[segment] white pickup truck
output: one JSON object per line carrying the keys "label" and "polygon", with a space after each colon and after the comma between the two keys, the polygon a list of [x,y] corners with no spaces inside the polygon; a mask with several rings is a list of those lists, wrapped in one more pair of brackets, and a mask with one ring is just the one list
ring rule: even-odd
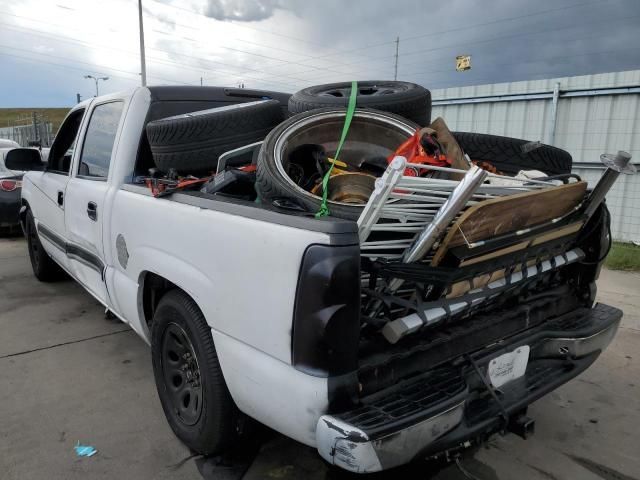
{"label": "white pickup truck", "polygon": [[[532,433],[533,423],[525,414],[528,405],[587,369],[614,337],[622,315],[618,309],[595,303],[595,281],[610,242],[608,212],[603,204],[572,238],[570,246],[582,256],[547,262],[552,271],[538,277],[531,289],[507,293],[488,311],[476,310],[461,322],[447,323],[393,344],[364,328],[361,312],[361,253],[356,222],[329,217],[319,219],[267,204],[190,190],[155,198],[141,180],[154,165],[144,129],[148,122],[167,116],[254,100],[242,92],[205,87],[143,87],[127,93],[102,96],[78,104],[69,112],[52,145],[46,170],[26,172],[23,182],[21,218],[35,275],[42,281],[54,280],[63,269],[118,318],[129,325],[151,346],[156,384],[163,408],[174,433],[193,450],[207,455],[227,448],[239,435],[247,416],[317,450],[327,462],[354,472],[380,471],[420,458],[454,458],[459,452],[497,432]],[[495,377],[512,380],[496,387]],[[257,98],[278,96],[257,92]],[[529,357],[514,354],[524,349]]]}

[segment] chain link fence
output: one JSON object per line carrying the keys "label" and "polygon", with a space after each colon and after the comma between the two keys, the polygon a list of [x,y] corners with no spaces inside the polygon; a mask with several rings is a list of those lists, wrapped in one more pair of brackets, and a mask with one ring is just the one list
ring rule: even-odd
{"label": "chain link fence", "polygon": [[37,143],[43,147],[49,147],[54,137],[53,125],[45,115],[34,112],[30,116],[17,118],[11,122],[13,124],[5,127],[0,127],[0,138],[12,140],[20,144],[21,146],[26,147]]}

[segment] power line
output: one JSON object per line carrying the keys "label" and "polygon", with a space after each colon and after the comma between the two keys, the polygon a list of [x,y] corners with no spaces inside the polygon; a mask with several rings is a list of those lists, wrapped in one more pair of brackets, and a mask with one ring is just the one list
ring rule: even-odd
{"label": "power line", "polygon": [[[87,68],[76,67],[69,65],[61,64],[44,60],[26,57],[23,55],[15,55],[4,52],[0,52],[0,56],[6,56],[15,58],[23,61],[40,64],[45,64],[67,69],[79,71],[87,73]],[[154,74],[149,76],[163,81],[175,84],[180,84],[189,85],[191,84],[179,81],[156,76]],[[138,78],[140,74],[121,70],[117,70],[105,66],[89,64],[91,65],[122,72],[128,75]],[[129,81],[133,81],[135,79],[116,74],[110,74],[110,76]],[[32,54],[41,55],[51,57],[51,55],[45,54],[40,54],[36,52],[27,51]],[[86,63],[76,61],[73,59],[68,59],[64,57],[55,57],[76,62],[77,63]],[[10,48],[18,50],[15,46]],[[90,70],[96,72],[96,70]],[[1,47],[7,47],[5,46],[0,46]]]}
{"label": "power line", "polygon": [[[284,78],[307,83],[309,80],[285,74],[277,74],[273,75],[263,69],[260,70],[253,68],[216,61],[190,55],[180,54],[196,61],[224,65],[240,71],[238,72],[224,72],[218,71],[217,74],[232,76],[243,76],[265,84],[274,83],[296,88],[299,86],[287,82],[270,80],[274,78]],[[501,19],[490,22],[452,29],[407,38],[415,38],[438,34],[508,21],[539,15],[553,11],[564,10],[578,6],[587,5],[595,3],[601,3],[602,0],[595,2],[591,2],[572,5],[559,8],[551,9],[505,19]],[[313,69],[293,73],[296,75],[302,75],[306,73],[312,73],[316,74],[313,78],[325,77],[330,74],[351,75],[354,73],[348,72],[334,71],[317,75],[317,70],[327,70],[327,68],[321,67],[314,67]],[[300,62],[293,62],[283,61],[275,57],[271,57],[228,47],[224,47],[239,52],[258,56],[284,62],[277,65],[269,65],[269,67],[276,67],[293,64],[304,65]],[[157,57],[152,59],[160,64],[180,66],[184,66],[198,71],[202,71],[202,66],[189,65],[158,58]],[[417,54],[461,46],[462,44],[449,45],[431,49],[412,52],[398,56],[404,56]],[[63,37],[59,37],[62,41],[92,46],[92,43],[76,41]],[[269,73],[269,75],[258,77],[251,77],[246,74],[247,70],[262,74]],[[132,55],[138,55],[136,53],[121,49],[105,46],[100,47],[125,52]],[[492,38],[474,43],[491,42],[505,38],[505,36]],[[534,35],[541,32],[531,32],[526,34],[510,35],[507,37]],[[175,52],[155,48],[150,49],[169,54],[175,54]],[[48,24],[39,20],[22,17],[34,22]],[[8,28],[21,28],[26,30],[39,31],[34,29],[29,29],[26,27],[17,27],[11,26]],[[343,51],[345,52],[355,51],[368,47],[362,47],[355,49]],[[368,68],[365,70],[356,70],[356,72],[368,72],[372,70]],[[332,54],[313,57],[309,59],[331,56]],[[196,15],[202,15],[190,10],[182,9]],[[373,57],[386,60],[391,57]],[[185,26],[200,31],[203,29]],[[189,41],[197,42],[196,41],[182,37]],[[426,72],[418,72],[415,74],[428,73]],[[385,42],[384,44],[391,43],[396,42]],[[356,64],[363,62],[351,62]],[[547,31],[551,31],[555,29],[548,29]],[[51,34],[48,36],[55,36]],[[562,27],[558,29],[566,28]]]}
{"label": "power line", "polygon": [[[34,55],[44,56],[48,58],[57,58],[63,60],[74,62],[74,63],[87,65],[90,67],[97,67],[108,70],[119,72],[139,78],[141,73],[116,68],[108,66],[85,62],[72,58],[49,54],[51,53],[41,53],[19,48],[14,46],[0,45],[0,48],[9,48],[13,50],[22,51]],[[149,75],[152,77],[167,82],[187,85],[191,85],[193,83],[185,82],[156,75]],[[95,73],[106,73],[103,71],[95,70],[93,68],[89,70]],[[90,69],[84,68],[85,72]],[[118,76],[110,74],[112,76]]]}
{"label": "power line", "polygon": [[[569,57],[574,58],[572,57],[608,55],[614,53],[634,51],[640,51],[640,47],[632,47],[630,48],[626,48],[614,50],[600,51],[594,51],[583,54],[573,55]],[[481,82],[486,80],[490,83],[495,83],[490,81],[495,79],[495,76],[489,75],[485,75],[484,77],[476,78],[470,78],[474,83],[466,85],[446,86],[440,88],[461,88],[465,86],[477,86],[481,84],[475,82]],[[548,59],[540,59],[526,62],[521,62],[518,64],[532,64],[541,62]],[[433,84],[429,87],[438,87],[441,85],[447,85],[451,81],[444,81]],[[538,75],[543,75],[548,78],[548,76],[552,74],[549,70],[542,72],[537,72]],[[502,83],[509,83],[517,81],[533,80],[529,78],[530,79],[514,80],[506,82],[499,82]],[[548,60],[554,60],[568,57],[549,57]]]}
{"label": "power line", "polygon": [[[481,23],[450,29],[435,31],[430,31],[430,33],[409,37],[403,37],[403,40],[410,40],[434,35],[438,35],[465,30],[473,28],[526,18],[556,11],[564,10],[581,6],[599,4],[606,0],[596,0],[596,1],[580,3],[558,8],[550,9],[522,15],[500,19],[488,22]],[[375,47],[394,44],[395,40],[367,45],[350,50],[346,50],[340,53],[349,53]],[[337,54],[329,54],[311,57],[311,59],[320,59],[337,55]],[[370,60],[386,59],[388,57],[366,57]],[[311,71],[296,72],[299,74],[310,72]],[[365,63],[363,61],[355,63]]]}
{"label": "power line", "polygon": [[[457,43],[426,49],[417,50],[412,52],[407,52],[400,55],[402,57],[417,55],[439,50],[463,47],[467,47],[471,44],[474,45],[485,43],[489,43],[501,40],[516,38],[557,31],[567,30],[571,28],[580,28],[586,25],[595,24],[602,24],[603,22],[614,21],[621,19],[634,18],[638,16],[631,17],[627,16],[625,17],[619,17],[611,19],[600,19],[589,22],[583,22],[578,25],[574,24],[538,30],[530,32],[520,33],[512,33],[498,36],[487,39],[475,40],[469,40],[462,43]],[[387,60],[390,58],[386,56],[381,56],[374,60]],[[363,61],[356,61],[351,64],[356,64],[367,63]]]}
{"label": "power line", "polygon": [[[16,26],[0,22],[0,25],[4,25],[7,28],[15,30],[27,30],[35,33],[30,34],[47,38],[52,38],[55,40],[67,43],[76,44],[85,47],[93,48],[97,47],[122,52],[128,55],[138,57],[137,53],[132,51],[121,49],[114,47],[77,40],[50,33],[45,33],[39,30],[23,27]],[[241,72],[226,72],[218,70],[215,73],[235,77],[241,75],[254,80],[268,83],[265,78],[248,76],[244,73],[247,69],[255,72],[262,73],[259,69],[248,69],[244,67],[238,67],[217,61],[180,53],[182,57],[192,58],[200,62],[207,62],[213,64],[218,64],[242,70]],[[157,58],[158,57],[147,57],[148,59],[153,60],[158,63],[171,64],[195,69],[200,72],[204,67],[185,64]],[[286,82],[278,81],[274,81],[270,83],[286,85],[296,88],[299,86]],[[175,54],[178,52],[173,52],[150,47],[148,49],[170,54]],[[302,82],[306,82],[306,80],[293,77],[288,77]]]}
{"label": "power line", "polygon": [[[237,28],[241,28],[259,32],[288,39],[289,40],[294,40],[311,45],[325,47],[326,45],[322,43],[317,42],[313,42],[302,38],[284,34],[260,29],[237,23],[232,23],[233,26]],[[217,21],[215,18],[209,17],[204,14],[197,12],[187,8],[181,7],[174,5],[161,2],[157,0],[150,0],[163,6],[187,12],[188,13],[202,17],[212,21]]]}
{"label": "power line", "polygon": [[[99,46],[103,48],[139,55],[139,53],[102,44],[85,42],[54,34],[50,32],[45,32],[36,29],[0,22],[0,25],[4,25],[8,28],[30,30],[41,34],[45,33],[51,36],[60,38],[63,41],[76,43],[80,42],[94,46]],[[5,14],[50,26],[62,28],[66,28],[66,26],[27,17],[16,15],[6,12],[0,12],[0,14]],[[243,74],[247,69],[246,67],[205,59],[201,57],[186,55],[191,58],[210,61],[243,71],[238,74]],[[225,46],[219,46],[217,47],[248,54],[280,61],[282,60],[274,57],[269,57],[259,54]],[[277,74],[275,75],[270,75],[269,78],[290,78],[302,81],[307,81],[304,79],[298,79],[285,74]],[[154,50],[170,54],[177,53],[152,47],[148,47],[147,50]],[[167,35],[172,33],[155,30],[154,31]],[[191,42],[198,43],[196,40],[180,37]],[[252,69],[250,70],[262,73],[264,71]],[[346,72],[335,72],[341,74],[346,74]],[[83,30],[76,29],[78,32]],[[307,65],[300,64],[302,67]]]}
{"label": "power line", "polygon": [[[448,68],[435,70],[413,71],[405,71],[403,75],[408,75],[412,76],[417,75],[424,75],[438,73],[450,73],[454,70],[450,67]],[[527,63],[532,63],[538,61],[561,59],[570,58],[578,56],[587,56],[591,53],[598,53],[596,52],[588,52],[584,54],[571,54],[559,56],[546,57],[531,61],[524,62],[519,59],[518,64]],[[501,62],[497,63],[493,62],[475,62],[480,68],[488,66],[493,67],[513,65],[513,62],[507,62]],[[592,38],[593,34],[592,33],[587,35],[572,38],[570,41],[571,42]],[[633,17],[628,17],[623,20],[633,19]]]}
{"label": "power line", "polygon": [[[566,25],[564,26],[531,32],[505,35],[483,40],[470,40],[467,42],[454,44],[431,48],[429,49],[400,54],[400,57],[405,57],[411,55],[423,54],[431,52],[454,48],[467,47],[471,44],[475,46],[482,43],[489,43],[510,38],[515,38],[519,37],[537,35],[554,31],[566,31],[570,29]],[[573,28],[580,28],[586,25],[595,24],[600,24],[604,22],[610,23],[611,22],[628,20],[640,17],[640,15],[636,15],[634,16],[628,16],[609,19],[601,19],[590,22],[583,22],[579,25],[574,25]],[[317,77],[326,77],[326,74],[321,74]],[[355,72],[362,72],[362,69],[356,69]],[[363,62],[353,62],[355,65]],[[387,60],[392,59],[389,56]],[[304,72],[298,72],[299,74]]]}
{"label": "power line", "polygon": [[[581,6],[597,4],[602,4],[604,0],[596,0],[598,1],[585,2],[557,8],[545,10],[527,14],[467,26],[433,32],[426,34],[403,38],[409,40],[435,35],[439,35],[483,26],[537,16],[542,14],[574,8]],[[456,44],[447,46],[437,47],[430,49],[404,53],[398,56],[401,57],[451,48],[455,48],[468,45],[466,44]],[[392,56],[369,57],[365,60],[351,62],[349,66],[367,63],[370,68],[372,62],[391,61]],[[548,30],[496,37],[478,42],[473,43],[486,43],[497,40],[540,33],[547,31],[553,31],[553,28]],[[296,75],[302,75],[308,73],[314,72],[315,69],[296,72]],[[395,43],[396,42],[384,42],[378,44],[368,45],[372,47]],[[316,77],[326,78],[331,73],[325,73]],[[313,58],[320,59],[331,55],[322,55]],[[369,47],[365,46],[350,51],[355,51],[368,48]],[[344,72],[345,75],[352,75],[355,73],[349,72]],[[353,72],[357,72],[370,71],[360,69]],[[563,30],[566,27],[562,27],[557,30]]]}
{"label": "power line", "polygon": [[[409,37],[402,37],[403,40],[409,40],[431,36],[466,30],[473,28],[495,24],[529,17],[561,10],[564,10],[592,4],[598,4],[603,2],[606,0],[597,0],[595,1],[575,4],[554,9],[550,9],[512,17],[505,18],[483,23],[474,24],[456,28],[436,31],[430,30],[430,33]],[[352,52],[385,45],[390,45],[395,43],[395,41],[388,41],[368,45],[345,51],[343,52]],[[329,55],[316,56],[311,58],[318,59],[336,55],[338,54],[327,54]],[[367,57],[373,59],[385,58],[387,57]]]}
{"label": "power line", "polygon": [[403,40],[412,40],[420,38],[454,32],[463,31],[481,26],[486,26],[504,22],[517,20],[548,13],[566,10],[589,5],[593,5],[606,3],[606,0],[596,0],[594,1],[579,3],[561,7],[534,12],[522,15],[495,20],[456,28],[438,31],[430,31],[429,33],[408,37],[404,37]]}

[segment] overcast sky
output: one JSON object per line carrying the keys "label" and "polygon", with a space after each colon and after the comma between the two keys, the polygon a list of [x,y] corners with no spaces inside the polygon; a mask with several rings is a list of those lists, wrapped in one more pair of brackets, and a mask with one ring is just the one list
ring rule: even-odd
{"label": "overcast sky", "polygon": [[[304,86],[353,79],[393,79],[396,41],[399,36],[398,79],[417,82],[431,89],[447,87],[640,69],[640,0],[421,0],[143,0],[148,83],[153,84],[201,84],[232,86],[244,83],[247,88],[273,89],[292,92]],[[94,83],[83,75],[110,76],[108,81],[100,83],[101,94],[139,86],[140,80],[137,0],[0,0],[0,107],[71,106],[78,92],[85,98],[95,93]],[[455,72],[455,56],[462,54],[472,55],[472,70]]]}

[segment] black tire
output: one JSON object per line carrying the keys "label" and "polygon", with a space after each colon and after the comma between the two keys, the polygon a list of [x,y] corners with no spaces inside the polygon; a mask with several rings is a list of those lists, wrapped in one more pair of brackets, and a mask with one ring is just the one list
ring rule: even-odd
{"label": "black tire", "polygon": [[39,281],[46,282],[53,282],[63,279],[67,277],[66,273],[49,255],[44,249],[40,241],[32,214],[29,209],[26,214],[26,234],[28,250],[33,272],[35,276]]}
{"label": "black tire", "polygon": [[[419,85],[407,82],[391,81],[363,81],[358,83],[359,91],[357,98],[357,107],[362,108],[368,108],[380,110],[396,114],[413,121],[422,126],[430,125],[431,109],[431,95],[430,91]],[[351,82],[340,82],[309,87],[294,93],[289,100],[289,113],[296,114],[315,109],[330,107],[347,107],[351,89]]]}
{"label": "black tire", "polygon": [[[572,157],[568,152],[552,146],[541,144],[536,146],[531,141],[507,137],[483,134],[463,132],[453,132],[454,136],[462,149],[468,154],[471,160],[488,162],[496,167],[499,171],[510,174],[516,174],[521,170],[539,170],[549,175],[558,175],[570,173],[572,166]],[[531,150],[524,145],[530,144]]]}
{"label": "black tire", "polygon": [[[195,452],[207,455],[219,453],[229,448],[236,439],[239,414],[227,388],[217,356],[210,329],[202,313],[193,300],[180,290],[171,290],[162,297],[155,312],[151,332],[152,361],[157,391],[167,420],[177,437]],[[184,404],[187,393],[190,401]]]}
{"label": "black tire", "polygon": [[279,102],[275,100],[266,101],[248,102],[169,117],[148,123],[146,127],[147,136],[156,166],[165,172],[172,168],[181,173],[199,173],[216,171],[218,158],[224,152],[261,140],[278,124],[285,118]]}
{"label": "black tire", "polygon": [[[275,155],[275,145],[281,135],[293,124],[308,117],[323,113],[339,112],[344,115],[345,110],[341,108],[327,108],[303,113],[290,118],[271,131],[264,141],[260,150],[257,161],[256,180],[256,190],[262,202],[270,202],[279,198],[293,199],[311,214],[319,211],[321,204],[321,197],[301,194],[301,192],[285,180],[277,167]],[[350,220],[357,220],[365,205],[345,205],[329,201],[330,216]],[[414,132],[421,127],[405,118],[386,112],[376,112],[372,110],[364,110],[356,109],[356,117],[361,113],[372,113],[384,116],[399,125],[403,125],[408,131]],[[412,134],[407,134],[407,139]],[[347,136],[346,145],[349,141]]]}

